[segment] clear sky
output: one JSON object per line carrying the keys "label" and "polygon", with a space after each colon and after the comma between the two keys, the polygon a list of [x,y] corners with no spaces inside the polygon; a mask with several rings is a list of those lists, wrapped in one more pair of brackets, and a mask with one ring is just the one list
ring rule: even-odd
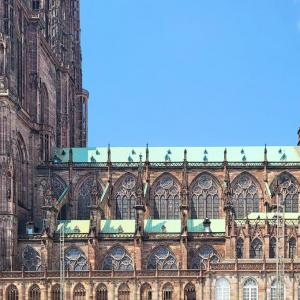
{"label": "clear sky", "polygon": [[81,16],[84,87],[90,91],[89,108],[89,146],[104,146],[109,143],[113,146],[144,146],[147,142],[151,146],[219,146],[242,145],[295,145],[297,141],[297,130],[300,124],[300,0],[157,0],[81,0]]}

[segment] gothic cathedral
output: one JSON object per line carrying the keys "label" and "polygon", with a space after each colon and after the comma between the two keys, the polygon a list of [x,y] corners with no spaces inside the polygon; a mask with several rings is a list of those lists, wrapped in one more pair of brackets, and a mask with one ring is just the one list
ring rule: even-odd
{"label": "gothic cathedral", "polygon": [[63,299],[86,300],[215,300],[300,299],[300,146],[245,147],[131,147],[121,148],[107,147],[87,148],[88,93],[82,87],[79,0],[0,0],[0,300],[59,300]]}

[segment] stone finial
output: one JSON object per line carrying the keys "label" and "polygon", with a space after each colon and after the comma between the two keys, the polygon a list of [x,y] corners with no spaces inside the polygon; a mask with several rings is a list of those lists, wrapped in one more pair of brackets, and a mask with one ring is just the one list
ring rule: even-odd
{"label": "stone finial", "polygon": [[110,164],[111,162],[111,151],[110,144],[108,144],[107,157],[107,163]]}
{"label": "stone finial", "polygon": [[146,145],[146,163],[150,162],[149,161],[149,151],[148,142]]}
{"label": "stone finial", "polygon": [[70,163],[73,162],[73,151],[71,147],[69,150],[69,161]]}
{"label": "stone finial", "polygon": [[224,162],[227,162],[227,148],[225,148],[224,151]]}
{"label": "stone finial", "polygon": [[267,162],[268,161],[267,154],[267,146],[265,143],[264,154],[264,162]]}

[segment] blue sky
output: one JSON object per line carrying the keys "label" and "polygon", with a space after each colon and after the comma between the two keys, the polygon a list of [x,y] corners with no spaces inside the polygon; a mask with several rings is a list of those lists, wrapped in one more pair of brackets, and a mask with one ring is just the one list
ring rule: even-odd
{"label": "blue sky", "polygon": [[104,146],[109,143],[113,146],[144,146],[147,142],[151,146],[219,146],[242,145],[294,145],[297,141],[297,130],[300,125],[300,0],[209,0],[81,0],[81,16],[84,87],[90,91],[89,108],[89,146]]}

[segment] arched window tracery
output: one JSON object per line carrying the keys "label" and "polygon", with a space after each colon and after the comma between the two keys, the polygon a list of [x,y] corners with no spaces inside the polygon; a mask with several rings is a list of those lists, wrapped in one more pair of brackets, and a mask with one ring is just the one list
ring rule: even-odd
{"label": "arched window tracery", "polygon": [[152,288],[150,284],[148,283],[144,283],[141,288],[140,293],[141,300],[152,300]]}
{"label": "arched window tracery", "polygon": [[233,204],[237,218],[244,218],[250,213],[259,211],[259,197],[258,193],[259,193],[258,185],[252,176],[246,173],[240,175],[234,180],[233,185]]}
{"label": "arched window tracery", "polygon": [[19,298],[18,290],[16,286],[12,284],[13,285],[10,285],[7,289],[6,296],[7,294],[6,299],[9,300],[18,300]]}
{"label": "arched window tracery", "polygon": [[244,246],[244,242],[242,238],[238,238],[237,243],[236,250],[237,254],[237,258],[241,259],[242,257],[243,259]]}
{"label": "arched window tracery", "polygon": [[57,284],[53,286],[51,292],[51,300],[60,300],[60,285]]}
{"label": "arched window tracery", "polygon": [[188,283],[185,287],[184,292],[185,298],[183,299],[188,300],[196,300],[196,289],[194,284],[190,283]]}
{"label": "arched window tracery", "polygon": [[299,185],[297,181],[291,174],[287,173],[282,173],[274,180],[271,186],[271,189],[274,194],[276,192],[277,184],[279,185],[278,188],[279,188],[278,193],[280,200],[284,202],[285,208],[285,212],[298,212],[299,192]]}
{"label": "arched window tracery", "polygon": [[295,258],[296,256],[296,239],[293,237],[291,237],[288,242],[289,252],[289,258]]}
{"label": "arched window tracery", "polygon": [[86,298],[86,291],[83,285],[81,284],[77,284],[74,289],[73,294],[73,299],[76,300],[85,300]]}
{"label": "arched window tracery", "polygon": [[271,295],[270,300],[276,300],[280,299],[281,300],[285,299],[284,295],[285,295],[284,287],[284,283],[280,280],[279,281],[275,280],[274,279],[271,285]]}
{"label": "arched window tracery", "polygon": [[275,237],[273,237],[270,239],[269,248],[269,258],[276,258],[276,244],[277,242]]}
{"label": "arched window tracery", "polygon": [[40,300],[41,296],[41,292],[39,287],[36,285],[34,285],[30,288],[29,293],[29,300]]}
{"label": "arched window tracery", "polygon": [[218,263],[220,260],[218,254],[214,248],[208,245],[204,245],[194,254],[190,263],[190,268],[193,269],[206,269],[208,263]]}
{"label": "arched window tracery", "polygon": [[136,177],[131,174],[126,174],[121,178],[120,178],[119,182],[116,187],[115,194],[114,192],[114,197],[116,205],[116,219],[134,219],[135,217],[135,208],[134,208],[136,204]]}
{"label": "arched window tracery", "polygon": [[71,271],[83,271],[88,270],[88,266],[87,259],[85,255],[82,251],[77,248],[71,247],[73,248],[69,248],[65,253],[65,269]]}
{"label": "arched window tracery", "polygon": [[[77,197],[78,204],[78,208],[77,219],[82,220],[89,220],[90,218],[90,209],[89,207],[91,203],[91,193],[93,188],[94,180],[94,176],[90,176],[81,183],[78,193],[78,199]],[[99,194],[103,193],[100,185],[98,181],[97,183],[97,187]]]}
{"label": "arched window tracery", "polygon": [[36,250],[29,246],[26,246],[22,253],[22,262],[25,271],[41,271],[41,259],[40,255]]}
{"label": "arched window tracery", "polygon": [[250,248],[250,258],[252,258],[261,259],[263,256],[263,246],[262,242],[259,238],[255,238],[251,243]]}
{"label": "arched window tracery", "polygon": [[132,271],[133,269],[133,263],[132,259],[126,250],[122,247],[117,246],[108,251],[103,261],[102,268],[104,270],[127,271]]}
{"label": "arched window tracery", "polygon": [[219,197],[218,193],[219,187],[215,179],[211,175],[207,174],[202,174],[192,183],[191,190],[190,204],[191,214],[191,218],[199,218],[203,219],[207,217],[210,219],[219,218],[219,208],[220,204]]}
{"label": "arched window tracery", "polygon": [[166,174],[160,177],[153,187],[152,198],[153,196],[152,202],[153,210],[155,219],[175,219],[179,218],[180,186],[178,183],[171,175]]}
{"label": "arched window tracery", "polygon": [[51,178],[51,186],[53,194],[56,200],[58,200],[61,196],[66,188],[66,184],[61,178],[56,175],[53,175]]}
{"label": "arched window tracery", "polygon": [[176,270],[177,268],[177,262],[175,256],[171,250],[167,247],[163,246],[159,246],[152,252],[148,260],[147,265],[147,269],[153,269],[172,270]]}
{"label": "arched window tracery", "polygon": [[128,286],[129,285],[122,283],[124,284],[121,284],[118,290],[118,300],[130,300],[130,290]]}
{"label": "arched window tracery", "polygon": [[173,287],[170,283],[166,283],[163,287],[162,291],[163,293],[163,300],[173,300]]}
{"label": "arched window tracery", "polygon": [[230,298],[230,285],[227,279],[223,278],[221,278],[216,281],[215,294],[215,300],[229,300]]}
{"label": "arched window tracery", "polygon": [[102,284],[100,284],[97,286],[96,293],[96,300],[107,300],[108,298],[108,294],[106,285]]}
{"label": "arched window tracery", "polygon": [[257,284],[255,280],[251,278],[248,278],[245,282],[243,286],[243,300],[258,300],[258,288]]}

